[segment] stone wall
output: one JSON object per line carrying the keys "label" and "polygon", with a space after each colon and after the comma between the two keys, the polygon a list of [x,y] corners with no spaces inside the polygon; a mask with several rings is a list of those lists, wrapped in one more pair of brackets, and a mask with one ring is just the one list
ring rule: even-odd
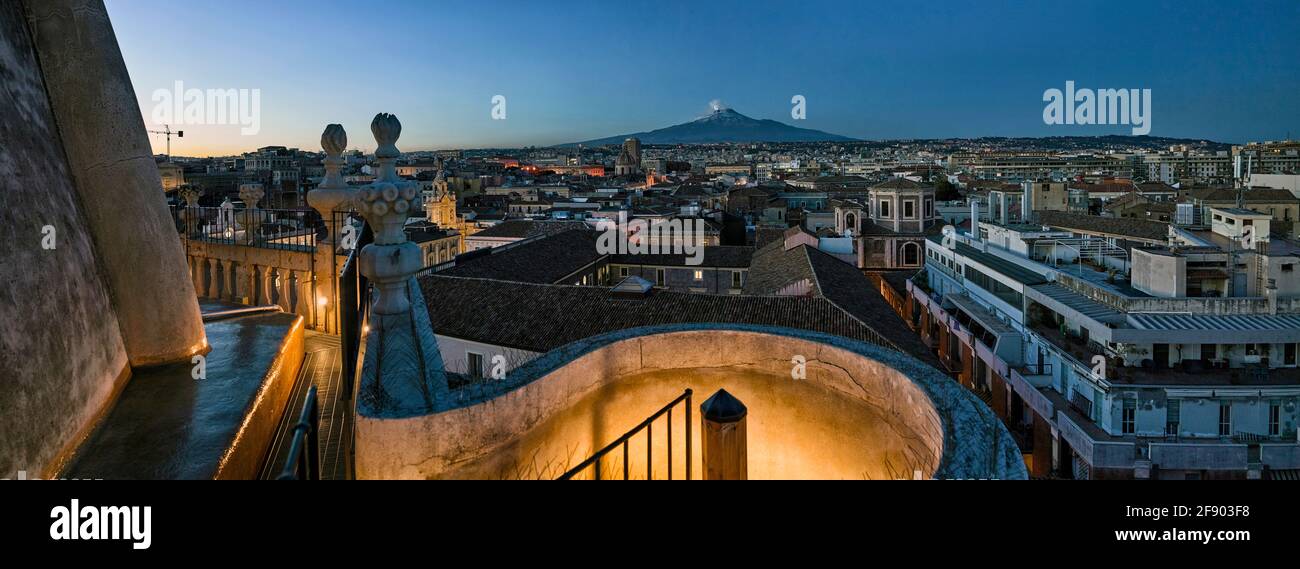
{"label": "stone wall", "polygon": [[[463,392],[446,410],[426,415],[377,417],[358,409],[355,451],[357,478],[554,478],[653,413],[688,387],[695,389],[695,406],[723,386],[750,407],[750,478],[911,478],[916,470],[926,477],[1024,478],[1026,472],[1017,448],[1000,423],[984,405],[942,373],[907,356],[833,336],[772,328],[700,325],[627,330],[582,341],[543,355],[483,392]],[[666,427],[662,418],[655,428],[653,476],[666,476]],[[640,435],[631,448],[633,477],[645,478],[645,442]],[[694,461],[696,478],[700,475],[699,410],[694,408]],[[797,354],[807,359],[806,379],[791,378],[791,357]],[[674,477],[683,476],[684,444],[676,442]],[[681,408],[674,417],[676,436],[685,434]],[[621,478],[621,455],[605,468]]]}
{"label": "stone wall", "polygon": [[97,262],[95,243],[83,216],[26,24],[21,3],[16,0],[0,0],[0,99],[0,244],[0,320],[0,478],[13,478],[18,470],[30,477],[53,475],[67,451],[77,443],[130,374],[127,354],[108,288],[99,278],[103,269]]}

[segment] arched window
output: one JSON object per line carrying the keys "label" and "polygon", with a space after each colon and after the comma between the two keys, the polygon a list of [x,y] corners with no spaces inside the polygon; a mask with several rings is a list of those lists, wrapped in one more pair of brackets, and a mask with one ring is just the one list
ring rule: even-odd
{"label": "arched window", "polygon": [[908,266],[919,265],[920,263],[920,248],[918,244],[914,242],[908,242],[903,245],[903,264]]}
{"label": "arched window", "polygon": [[845,229],[850,230],[856,231],[856,217],[853,213],[849,213],[845,215]]}

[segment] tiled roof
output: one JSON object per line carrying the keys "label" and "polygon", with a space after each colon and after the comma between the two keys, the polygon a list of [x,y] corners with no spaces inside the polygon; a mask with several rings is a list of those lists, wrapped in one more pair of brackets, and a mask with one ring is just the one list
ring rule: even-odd
{"label": "tiled roof", "polygon": [[903,177],[896,177],[889,180],[871,186],[872,189],[918,189],[930,187],[929,185],[919,183]]}
{"label": "tiled roof", "polygon": [[805,280],[813,284],[813,273],[804,250],[805,245],[786,250],[784,238],[772,242],[755,252],[743,289],[744,294],[759,295],[773,295],[788,285]]}
{"label": "tiled roof", "polygon": [[867,276],[852,265],[812,247],[802,245],[786,250],[783,242],[775,242],[756,252],[743,290],[746,295],[772,295],[788,285],[807,280],[811,286],[810,297],[826,299],[872,328],[897,348],[932,364],[937,363],[928,349],[893,310]]}
{"label": "tiled roof", "polygon": [[513,246],[490,249],[488,253],[475,256],[476,252],[472,252],[457,259],[455,266],[440,273],[452,276],[495,279],[505,281],[533,283],[555,283],[603,257],[596,250],[596,243],[600,232],[593,230],[570,230],[533,240],[523,241]]}
{"label": "tiled roof", "polygon": [[541,353],[598,334],[640,326],[692,323],[731,323],[788,327],[833,334],[889,347],[911,336],[913,340],[895,348],[937,367],[937,359],[885,304],[882,308],[897,324],[883,342],[880,322],[870,326],[839,303],[823,297],[712,295],[655,290],[640,299],[616,298],[608,288],[534,284],[451,277],[436,273],[421,277],[420,284],[427,303],[433,330],[442,335]]}
{"label": "tiled roof", "polygon": [[[1286,189],[1254,188],[1242,192],[1242,198],[1247,203],[1280,202],[1292,202],[1299,201],[1296,196]],[[1237,190],[1233,188],[1221,188],[1198,188],[1191,191],[1192,196],[1197,199],[1210,202],[1235,202],[1237,198]]]}
{"label": "tiled roof", "polygon": [[[700,267],[749,268],[755,248],[746,246],[705,246]],[[680,254],[626,254],[608,256],[608,262],[612,264],[642,265],[653,266],[687,266],[686,261],[690,255]]]}
{"label": "tiled roof", "polygon": [[508,220],[476,233],[474,237],[517,238],[523,239],[555,234],[566,231],[575,230],[590,229],[591,226],[581,221],[550,221],[528,220]]}

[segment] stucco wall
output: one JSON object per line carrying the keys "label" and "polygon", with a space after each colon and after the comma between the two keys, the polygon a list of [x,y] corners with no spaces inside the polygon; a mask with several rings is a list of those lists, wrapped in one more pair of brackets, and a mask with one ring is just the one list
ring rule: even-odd
{"label": "stucco wall", "polygon": [[[696,406],[721,386],[749,405],[750,478],[912,478],[914,469],[929,477],[1024,477],[1024,466],[1012,441],[988,410],[943,374],[903,354],[829,336],[782,329],[678,327],[674,329],[624,331],[579,342],[547,354],[520,368],[496,390],[484,393],[463,392],[449,410],[429,415],[383,418],[357,414],[356,465],[358,478],[553,478],[631,428],[690,386],[696,391]],[[660,419],[655,430],[655,477],[666,475],[666,428]],[[645,443],[642,435],[631,448],[633,476],[645,478]],[[808,362],[806,380],[792,380],[790,358],[802,354]],[[695,473],[700,474],[699,411],[695,409]],[[684,475],[680,437],[675,445],[674,477]],[[606,473],[622,473],[620,455],[606,463]],[[680,407],[673,417],[677,438],[685,431]]]}
{"label": "stucco wall", "polygon": [[[52,475],[66,450],[85,435],[89,425],[111,398],[114,389],[129,377],[128,358],[107,287],[101,281],[92,239],[82,215],[18,0],[0,0],[0,99],[0,244],[0,318],[4,323],[0,328],[0,478],[12,477],[22,469],[31,477]],[[43,248],[44,226],[53,228],[53,249]]]}

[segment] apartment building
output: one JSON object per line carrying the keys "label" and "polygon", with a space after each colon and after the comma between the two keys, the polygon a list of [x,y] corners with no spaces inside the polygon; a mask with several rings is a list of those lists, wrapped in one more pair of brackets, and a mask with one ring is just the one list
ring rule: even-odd
{"label": "apartment building", "polygon": [[1094,479],[1117,478],[1292,478],[1300,467],[1297,425],[1300,420],[1300,371],[1297,367],[1297,344],[1300,340],[1300,245],[1270,235],[1269,217],[1247,210],[1215,209],[1210,228],[1194,230],[1147,222],[1055,213],[1035,226],[981,222],[979,233],[928,237],[924,270],[908,282],[904,316],[961,382],[985,399],[1016,437],[1032,476]]}

